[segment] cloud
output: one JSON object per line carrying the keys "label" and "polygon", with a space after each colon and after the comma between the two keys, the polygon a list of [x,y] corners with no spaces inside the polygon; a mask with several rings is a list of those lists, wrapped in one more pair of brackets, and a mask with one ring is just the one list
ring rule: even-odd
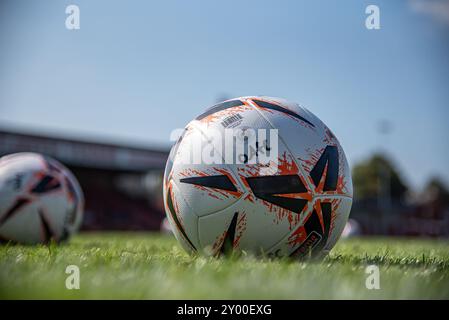
{"label": "cloud", "polygon": [[449,0],[409,0],[409,4],[412,11],[416,12],[416,13],[428,16],[435,21],[442,23],[449,26]]}

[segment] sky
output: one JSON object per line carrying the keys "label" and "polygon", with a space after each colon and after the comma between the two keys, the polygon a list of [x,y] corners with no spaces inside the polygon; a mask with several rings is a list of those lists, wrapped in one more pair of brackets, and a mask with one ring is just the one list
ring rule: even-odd
{"label": "sky", "polygon": [[[363,160],[377,151],[387,152],[406,182],[417,190],[433,176],[449,181],[449,56],[449,1],[442,0],[378,1],[245,1],[170,0],[166,1],[2,0],[0,7],[0,128],[8,128],[18,131],[49,134],[56,136],[151,146],[168,146],[171,130],[183,127],[206,108],[224,98],[251,95],[265,95],[286,98],[307,107],[329,126],[341,142],[351,165]],[[365,27],[366,7],[372,3],[380,8],[380,30],[369,30]],[[65,25],[67,5],[76,4],[80,10],[80,30],[68,30]],[[391,127],[390,134],[380,134],[379,124],[387,120]]]}

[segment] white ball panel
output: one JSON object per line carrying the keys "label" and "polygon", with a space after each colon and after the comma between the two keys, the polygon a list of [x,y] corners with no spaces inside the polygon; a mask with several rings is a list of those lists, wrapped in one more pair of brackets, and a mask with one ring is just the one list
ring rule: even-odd
{"label": "white ball panel", "polygon": [[329,232],[328,240],[323,250],[327,252],[331,250],[339,239],[348,220],[353,200],[351,199],[353,198],[336,196],[334,197],[319,199],[322,201],[332,201],[332,212],[334,216],[331,223],[330,234]]}
{"label": "white ball panel", "polygon": [[[198,217],[193,209],[187,203],[177,185],[172,181],[170,181],[170,187],[172,191],[167,191],[164,201],[168,219],[177,240],[181,242],[185,250],[192,252],[199,248],[198,227]],[[172,201],[172,207],[171,209],[169,201]]]}
{"label": "white ball panel", "polygon": [[1,238],[17,242],[32,244],[33,243],[38,243],[43,241],[43,232],[40,218],[38,213],[39,203],[35,203],[27,204],[11,218],[4,222],[0,227],[0,236]]}

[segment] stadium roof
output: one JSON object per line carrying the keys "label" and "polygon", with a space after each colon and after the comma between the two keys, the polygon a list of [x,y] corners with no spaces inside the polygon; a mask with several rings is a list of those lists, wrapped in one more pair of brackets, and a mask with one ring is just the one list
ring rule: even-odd
{"label": "stadium roof", "polygon": [[21,133],[0,129],[0,156],[12,153],[23,152],[35,152],[44,154],[55,158],[68,165],[102,169],[130,171],[143,171],[155,169],[163,169],[168,155],[169,149],[138,147],[129,145],[87,141],[35,134],[27,133]]}

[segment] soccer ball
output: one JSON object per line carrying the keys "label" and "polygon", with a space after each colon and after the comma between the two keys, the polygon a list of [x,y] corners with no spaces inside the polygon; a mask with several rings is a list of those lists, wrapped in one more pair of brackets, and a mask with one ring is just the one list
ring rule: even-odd
{"label": "soccer ball", "polygon": [[278,98],[251,96],[233,99],[214,105],[188,124],[170,152],[164,175],[164,201],[166,213],[176,238],[187,252],[199,252],[217,256],[234,251],[240,251],[272,257],[321,257],[328,253],[338,240],[349,216],[353,194],[350,170],[343,150],[333,133],[312,113],[296,104]]}
{"label": "soccer ball", "polygon": [[78,229],[82,219],[84,200],[81,189],[76,179],[68,169],[55,160],[35,153],[16,153],[0,158],[0,241],[5,242],[12,242],[30,244],[57,242],[66,240]]}

